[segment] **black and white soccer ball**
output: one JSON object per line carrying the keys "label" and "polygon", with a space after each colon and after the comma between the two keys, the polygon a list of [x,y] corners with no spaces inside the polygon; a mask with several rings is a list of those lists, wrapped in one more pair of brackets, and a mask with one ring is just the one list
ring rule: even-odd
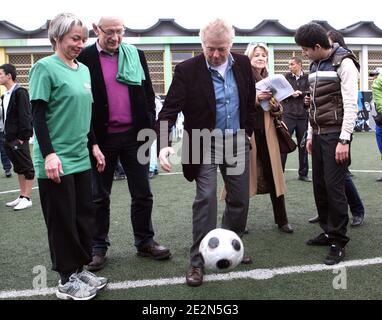
{"label": "black and white soccer ball", "polygon": [[226,229],[216,228],[218,229],[211,230],[203,239],[200,244],[199,250],[203,257],[205,268],[215,271],[226,271],[231,270],[241,263],[244,253],[244,249],[243,244],[239,236],[234,232]]}

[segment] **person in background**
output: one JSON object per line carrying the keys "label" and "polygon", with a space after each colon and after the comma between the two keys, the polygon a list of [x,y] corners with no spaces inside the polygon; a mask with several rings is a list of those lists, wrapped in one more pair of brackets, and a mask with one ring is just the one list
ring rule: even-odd
{"label": "person in background", "polygon": [[[155,139],[151,146],[150,151],[150,155],[149,174],[149,178],[151,179],[158,175],[158,170],[157,151],[157,140]],[[156,116],[156,120],[158,117],[159,113],[161,110],[163,105],[159,96],[155,96]]]}
{"label": "person in background", "polygon": [[92,248],[91,243],[94,218],[91,194],[91,177],[88,141],[99,171],[104,171],[105,159],[91,135],[91,108],[92,100],[90,76],[88,68],[76,60],[88,37],[88,30],[77,17],[69,13],[61,13],[51,20],[48,31],[49,39],[55,53],[36,62],[30,71],[29,78],[29,85],[33,110],[33,121],[36,137],[34,147],[34,162],[36,167],[41,205],[47,227],[49,244],[53,270],[59,272],[60,278],[56,294],[59,299],[88,300],[94,298],[99,290],[106,286],[107,278],[98,277],[82,268],[91,261]]}
{"label": "person in background", "polygon": [[317,23],[309,23],[298,28],[295,35],[295,41],[302,49],[303,54],[311,60],[309,78],[311,95],[305,98],[305,102],[310,105],[309,110],[309,122],[306,148],[312,156],[313,187],[315,200],[320,223],[323,233],[307,241],[307,245],[318,246],[330,246],[329,252],[324,260],[324,264],[331,265],[336,264],[344,259],[346,243],[350,240],[347,235],[348,213],[348,203],[345,191],[345,182],[350,152],[350,143],[358,108],[357,104],[358,94],[358,75],[359,65],[354,54],[336,44],[331,46],[325,29]]}
{"label": "person in background", "polygon": [[[288,222],[284,195],[286,191],[285,180],[283,171],[281,158],[274,121],[274,117],[279,117],[282,113],[280,105],[276,100],[272,106],[272,93],[269,89],[256,92],[256,104],[255,108],[256,114],[255,118],[256,122],[254,129],[254,138],[252,137],[251,163],[250,167],[251,171],[250,177],[251,185],[250,195],[270,193],[273,210],[274,220],[281,232],[289,233],[293,233],[293,228]],[[260,81],[268,76],[268,47],[262,43],[250,43],[245,51],[245,55],[249,57],[251,63],[253,79],[257,82]],[[264,100],[270,100],[270,111],[264,111],[259,102]]]}
{"label": "person in background", "polygon": [[[308,174],[309,170],[308,155],[306,148],[301,146],[301,142],[303,139],[308,127],[308,116],[307,107],[304,102],[304,96],[309,93],[309,87],[308,74],[302,71],[302,60],[298,57],[293,57],[289,62],[289,71],[285,76],[285,77],[295,91],[292,96],[285,99],[282,103],[284,109],[283,116],[283,120],[288,128],[288,130],[291,135],[295,132],[297,140],[299,159],[298,179],[302,181],[310,182],[312,181]],[[284,171],[287,158],[287,154],[282,154],[282,159],[283,169]]]}
{"label": "person in background", "polygon": [[[377,113],[377,117],[375,118],[376,126],[376,140],[379,151],[381,155],[381,160],[382,158],[382,73],[381,73],[379,68],[377,68],[377,70],[372,75],[376,77],[375,78],[372,84],[372,91],[375,107]],[[375,180],[378,182],[382,182],[382,177],[380,177]]]}
{"label": "person in background", "polygon": [[119,158],[126,176],[131,198],[131,220],[134,236],[134,243],[138,256],[146,257],[156,260],[165,260],[171,257],[171,251],[154,240],[154,231],[152,223],[153,196],[150,189],[148,163],[142,159],[138,159],[138,150],[144,142],[138,141],[137,136],[140,130],[153,128],[155,121],[155,97],[144,52],[122,41],[125,30],[123,18],[117,17],[101,17],[97,24],[93,24],[93,30],[98,38],[96,42],[82,51],[78,60],[90,68],[91,88],[94,97],[92,123],[94,128],[95,138],[106,159],[106,166],[103,173],[99,174],[94,163],[92,172],[93,194],[93,201],[96,211],[95,229],[93,235],[93,261],[86,267],[91,271],[96,271],[103,268],[107,260],[107,251],[110,244],[109,236],[110,218],[110,197],[112,188],[114,172]]}
{"label": "person in background", "polygon": [[11,168],[12,170],[12,165],[5,151],[4,144],[5,144],[4,133],[4,117],[5,119],[4,109],[2,105],[2,103],[0,103],[0,155],[3,168],[5,177],[9,179],[12,175]]}
{"label": "person in background", "polygon": [[33,164],[30,153],[29,144],[29,139],[33,136],[32,121],[32,117],[28,91],[15,82],[17,74],[15,66],[11,64],[4,64],[0,66],[0,85],[4,85],[7,89],[1,97],[1,103],[3,111],[4,127],[4,146],[7,156],[12,163],[15,173],[17,173],[20,190],[20,195],[13,201],[6,203],[6,207],[12,207],[16,211],[25,209],[32,206],[31,194],[34,181],[35,173]]}
{"label": "person in background", "polygon": [[[345,191],[350,211],[352,215],[352,221],[350,225],[353,227],[361,226],[363,223],[365,214],[365,210],[363,202],[355,185],[352,178],[352,175],[348,168],[349,168],[351,160],[351,154],[349,149],[349,162],[345,179]],[[350,51],[346,45],[343,37],[341,33],[337,31],[333,30],[328,30],[327,34],[331,47],[334,43],[338,43],[342,47]],[[311,223],[315,223],[319,221],[319,217],[318,215],[308,220]]]}

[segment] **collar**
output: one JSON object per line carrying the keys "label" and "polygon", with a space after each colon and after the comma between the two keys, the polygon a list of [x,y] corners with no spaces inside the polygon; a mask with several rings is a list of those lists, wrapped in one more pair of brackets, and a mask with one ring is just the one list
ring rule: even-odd
{"label": "collar", "polygon": [[5,91],[6,96],[7,95],[11,95],[15,87],[16,87],[17,83],[14,83],[14,84],[10,89]]}
{"label": "collar", "polygon": [[111,53],[103,49],[102,48],[100,45],[98,39],[96,42],[96,47],[99,53],[102,54],[106,55],[111,56],[117,55],[119,53],[119,49],[118,49],[113,53]]}
{"label": "collar", "polygon": [[292,73],[293,76],[297,79],[303,76],[303,72],[302,69],[299,75]]}
{"label": "collar", "polygon": [[[228,62],[227,67],[231,68],[232,66],[235,62],[235,61],[231,53],[230,53],[227,60],[228,60]],[[210,70],[216,70],[218,67],[211,66],[207,60],[208,59],[205,59],[207,67]]]}

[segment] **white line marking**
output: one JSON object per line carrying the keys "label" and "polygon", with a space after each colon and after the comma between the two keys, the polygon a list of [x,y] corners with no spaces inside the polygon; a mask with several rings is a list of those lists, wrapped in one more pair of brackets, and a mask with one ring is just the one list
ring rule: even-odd
{"label": "white line marking", "polygon": [[[333,266],[329,266],[322,264],[283,267],[270,269],[256,269],[245,271],[206,275],[204,278],[204,282],[219,281],[231,281],[237,279],[267,280],[279,275],[283,275],[294,274],[332,270],[345,267],[359,267],[382,264],[382,257],[376,257],[376,258],[346,261]],[[136,288],[184,284],[185,277],[174,277],[172,278],[167,278],[151,279],[131,281],[126,281],[115,283],[110,283],[107,288],[110,290],[124,290]],[[45,288],[47,289],[23,290],[0,291],[0,299],[10,299],[14,298],[51,295],[55,293],[56,288]]]}
{"label": "white line marking", "polygon": [[[382,170],[365,170],[355,169],[351,169],[351,172],[366,173],[382,173]],[[175,175],[183,175],[183,172],[163,172],[159,173],[160,176]],[[13,193],[17,193],[21,190],[19,189],[14,189],[16,190],[12,190],[4,191],[0,192],[0,195],[4,194]],[[291,171],[296,172],[299,170],[297,169],[289,168],[291,169],[285,169],[285,171]],[[34,187],[31,189],[38,189],[38,187]],[[311,169],[308,170],[311,171]]]}

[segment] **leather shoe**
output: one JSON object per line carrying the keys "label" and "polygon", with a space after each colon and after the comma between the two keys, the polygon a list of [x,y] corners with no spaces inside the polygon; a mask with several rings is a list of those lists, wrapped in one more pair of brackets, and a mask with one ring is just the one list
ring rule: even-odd
{"label": "leather shoe", "polygon": [[362,216],[354,216],[352,222],[351,221],[351,226],[355,227],[357,226],[361,226],[363,222],[364,218],[363,214]]}
{"label": "leather shoe", "polygon": [[203,269],[200,267],[196,267],[190,266],[187,272],[186,277],[186,282],[188,286],[190,286],[194,287],[199,286],[203,283]]}
{"label": "leather shoe", "polygon": [[314,238],[310,239],[306,242],[307,245],[314,246],[331,246],[332,244],[332,240],[330,240],[327,234],[323,233],[320,234]]}
{"label": "leather shoe", "polygon": [[98,252],[100,253],[95,253],[92,258],[92,260],[86,267],[87,270],[92,272],[101,270],[105,265],[107,260],[106,252]]}
{"label": "leather shoe", "polygon": [[319,216],[318,215],[314,217],[309,219],[309,221],[308,219],[309,223],[315,223],[319,222]]}
{"label": "leather shoe", "polygon": [[382,177],[380,177],[376,179],[376,182],[382,182]]}
{"label": "leather shoe", "polygon": [[291,225],[287,223],[287,224],[278,227],[280,231],[287,233],[293,233],[294,230],[293,229]]}
{"label": "leather shoe", "polygon": [[304,181],[307,182],[312,182],[312,179],[310,177],[306,176],[299,176],[298,180]]}
{"label": "leather shoe", "polygon": [[147,257],[151,258],[155,260],[163,260],[168,259],[171,255],[170,250],[167,248],[158,244],[157,242],[153,241],[150,244],[139,249],[138,248],[137,254],[138,256]]}
{"label": "leather shoe", "polygon": [[243,264],[252,264],[253,262],[250,256],[244,255],[241,262]]}

